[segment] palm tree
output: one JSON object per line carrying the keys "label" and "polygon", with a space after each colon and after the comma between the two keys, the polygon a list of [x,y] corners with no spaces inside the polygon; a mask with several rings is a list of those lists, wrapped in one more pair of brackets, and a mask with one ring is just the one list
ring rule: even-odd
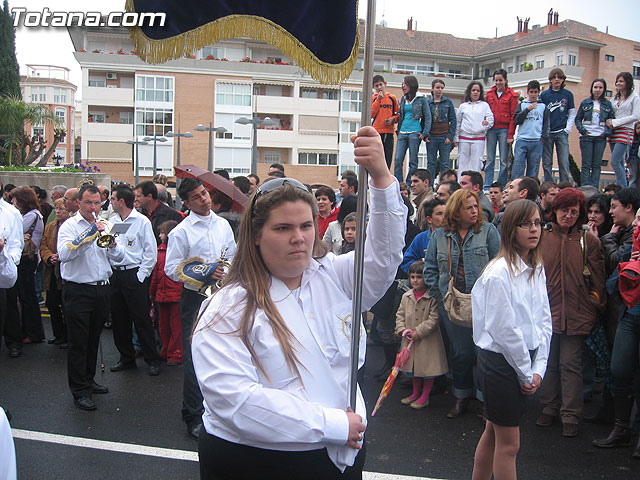
{"label": "palm tree", "polygon": [[38,134],[33,136],[24,134],[27,123],[31,125],[45,125],[50,123],[54,125],[54,141],[38,164],[38,166],[45,165],[58,143],[65,137],[66,133],[64,129],[60,128],[60,122],[47,106],[40,104],[26,103],[16,96],[5,96],[0,98],[0,152],[6,156],[6,162],[10,165],[29,165],[39,158],[46,149],[46,142],[42,136]]}

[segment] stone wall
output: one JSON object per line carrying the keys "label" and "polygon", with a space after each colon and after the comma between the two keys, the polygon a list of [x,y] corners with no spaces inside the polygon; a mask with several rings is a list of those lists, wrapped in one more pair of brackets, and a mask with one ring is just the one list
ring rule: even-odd
{"label": "stone wall", "polygon": [[[49,196],[52,188],[57,185],[63,185],[69,188],[76,187],[84,179],[89,178],[97,185],[111,186],[111,176],[104,173],[76,173],[37,171],[0,171],[0,180],[4,186],[10,183],[17,186],[28,185],[26,186],[36,185],[46,190]],[[50,202],[50,198],[46,199]]]}

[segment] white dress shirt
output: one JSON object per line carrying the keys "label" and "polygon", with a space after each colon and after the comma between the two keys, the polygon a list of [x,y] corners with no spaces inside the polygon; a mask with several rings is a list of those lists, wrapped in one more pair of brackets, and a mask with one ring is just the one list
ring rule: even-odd
{"label": "white dress shirt", "polygon": [[77,214],[68,218],[60,227],[58,234],[57,249],[59,256],[61,276],[63,280],[84,284],[92,284],[108,280],[112,273],[110,261],[114,263],[124,260],[125,252],[121,245],[117,244],[112,248],[102,248],[98,247],[95,239],[82,245],[75,250],[68,248],[67,244],[71,242],[92,225],[82,217],[79,211]]}
{"label": "white dress shirt", "polygon": [[[533,277],[529,279],[532,269],[518,256],[518,264],[513,267],[513,273],[510,272],[505,258],[499,258],[489,264],[475,284],[472,291],[473,335],[475,344],[483,349],[502,354],[508,363],[515,371],[522,385],[532,384],[534,372],[543,378],[546,370],[552,332],[552,323],[544,269],[540,264]],[[532,362],[529,351],[538,350]]]}
{"label": "white dress shirt", "polygon": [[[345,445],[348,439],[349,426],[346,411],[348,404],[348,386],[354,264],[354,252],[340,256],[329,253],[321,259],[312,259],[303,274],[300,287],[291,292],[279,278],[271,277],[270,295],[294,338],[293,344],[300,362],[300,379],[288,369],[283,353],[264,312],[257,309],[248,339],[268,376],[259,370],[237,332],[243,312],[247,292],[237,284],[225,287],[203,304],[192,342],[193,363],[204,399],[203,426],[208,433],[232,442],[261,448],[286,451],[300,451],[327,448],[330,459],[342,471],[353,462],[358,451]],[[407,210],[401,199],[398,183],[383,190],[371,188],[371,214],[366,236],[362,308],[364,312],[375,304],[393,281],[402,256]],[[359,341],[359,367],[364,364],[367,335],[363,331]],[[366,424],[366,408],[359,389],[356,410]]]}
{"label": "white dress shirt", "polygon": [[19,243],[16,236],[12,231],[15,222],[11,215],[2,208],[0,208],[0,235],[4,242],[4,246],[0,254],[0,288],[10,288],[15,284],[17,277],[17,266],[21,256],[22,248]]}
{"label": "white dress shirt", "polygon": [[[172,280],[180,282],[177,272],[180,263],[192,257],[200,257],[206,263],[213,263],[219,259],[223,249],[227,246],[226,260],[231,262],[236,251],[236,245],[232,229],[227,221],[212,212],[207,216],[196,215],[193,211],[169,233],[165,266],[165,272]],[[197,291],[195,286],[185,284],[186,288]]]}
{"label": "white dress shirt", "polygon": [[13,205],[7,202],[0,196],[0,208],[4,211],[8,213],[12,219],[12,225],[11,231],[17,240],[20,246],[20,254],[17,258],[16,264],[19,264],[21,253],[24,247],[24,237],[22,233],[23,227],[23,220],[22,215],[18,209]]}
{"label": "white dress shirt", "polygon": [[154,267],[157,261],[157,244],[150,220],[145,216],[133,208],[125,219],[121,219],[120,214],[115,217],[116,222],[129,224],[129,228],[126,233],[116,236],[116,243],[122,247],[125,253],[123,260],[110,262],[114,266],[120,266],[125,267],[138,266],[137,279],[142,283],[146,278],[151,276]]}

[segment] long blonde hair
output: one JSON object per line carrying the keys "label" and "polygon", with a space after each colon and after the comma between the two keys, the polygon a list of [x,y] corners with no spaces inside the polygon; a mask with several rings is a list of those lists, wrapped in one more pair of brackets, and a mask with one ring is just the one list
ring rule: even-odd
{"label": "long blonde hair", "polygon": [[477,221],[472,228],[478,233],[482,227],[482,224],[485,222],[482,209],[480,203],[479,196],[473,191],[466,189],[460,189],[455,191],[447,201],[442,226],[445,231],[452,231],[456,232],[459,228],[461,219],[460,215],[460,211],[466,208],[466,203],[469,198],[475,198],[477,203],[478,211]]}
{"label": "long blonde hair", "polygon": [[[505,258],[510,272],[512,275],[516,264],[517,266],[519,255],[515,248],[515,241],[518,225],[523,222],[530,222],[536,211],[539,213],[539,208],[533,201],[525,199],[519,199],[508,204],[505,209],[501,221],[501,231],[500,239],[501,247],[499,252],[495,259]],[[528,280],[531,280],[536,272],[539,265],[542,265],[541,244],[541,237],[535,248],[530,250],[527,258],[523,259],[531,266],[532,270]]]}
{"label": "long blonde hair", "polygon": [[257,309],[264,311],[275,337],[280,345],[291,373],[300,376],[298,365],[301,365],[294,344],[296,340],[280,313],[270,295],[271,277],[264,263],[259,249],[256,245],[256,241],[269,217],[271,211],[283,203],[303,201],[311,207],[314,222],[315,236],[312,258],[320,258],[327,254],[327,248],[322,242],[318,234],[318,210],[314,196],[301,188],[286,183],[264,194],[258,189],[253,195],[243,215],[238,233],[237,251],[228,274],[224,279],[223,286],[238,285],[246,290],[246,300],[238,329],[231,333],[238,334],[249,352],[255,365],[268,380],[268,375],[249,340]]}

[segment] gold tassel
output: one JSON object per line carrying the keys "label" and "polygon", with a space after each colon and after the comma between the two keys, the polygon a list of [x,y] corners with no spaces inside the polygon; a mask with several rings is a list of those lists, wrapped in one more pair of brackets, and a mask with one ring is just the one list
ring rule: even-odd
{"label": "gold tassel", "polygon": [[[317,81],[323,84],[339,84],[350,75],[357,59],[359,44],[359,29],[356,29],[356,37],[350,56],[341,64],[332,64],[320,61],[305,45],[283,28],[270,20],[258,16],[242,15],[229,15],[192,30],[167,39],[155,40],[146,36],[140,27],[130,27],[130,37],[138,56],[145,62],[155,64],[177,59],[193,53],[204,46],[214,44],[225,39],[246,37],[265,42],[276,47],[291,58]],[[126,0],[126,12],[135,12],[134,0]]]}

